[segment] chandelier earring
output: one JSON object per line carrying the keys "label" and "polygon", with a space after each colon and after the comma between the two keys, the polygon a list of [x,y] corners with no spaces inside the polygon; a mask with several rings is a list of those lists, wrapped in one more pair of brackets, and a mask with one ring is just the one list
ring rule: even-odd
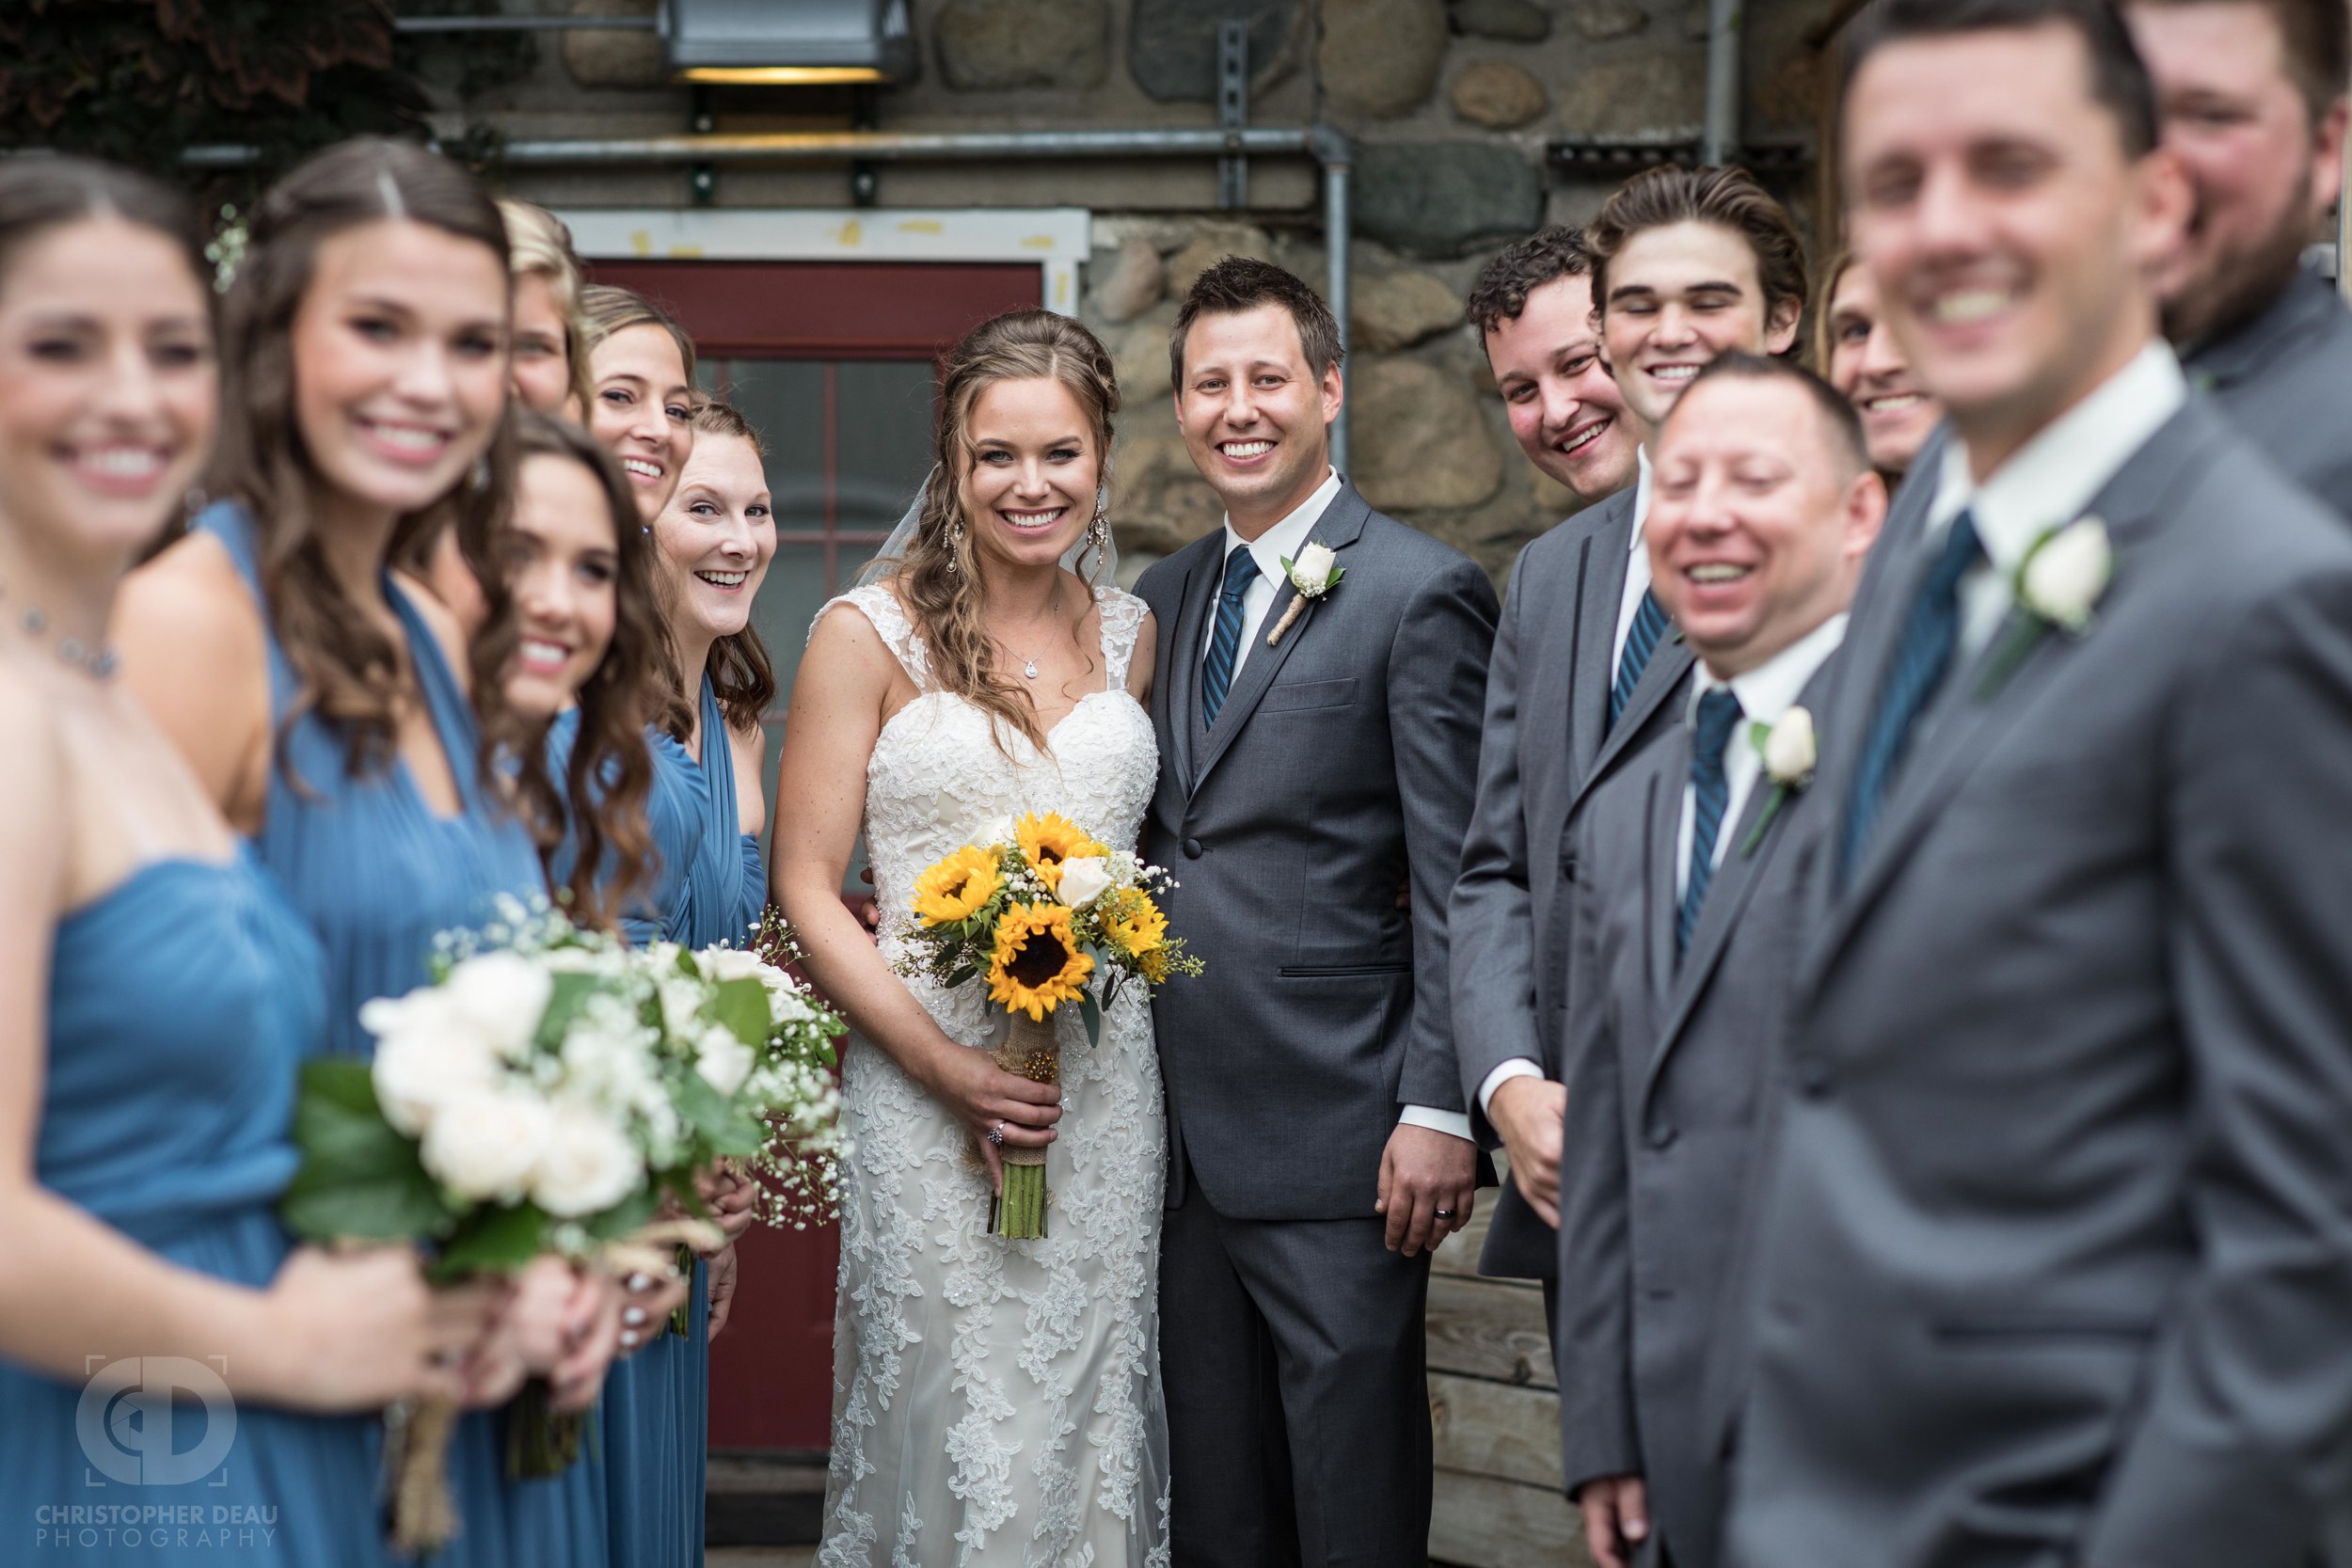
{"label": "chandelier earring", "polygon": [[952,576],[960,571],[960,561],[964,540],[964,526],[959,518],[951,526],[949,541],[949,560],[947,569]]}

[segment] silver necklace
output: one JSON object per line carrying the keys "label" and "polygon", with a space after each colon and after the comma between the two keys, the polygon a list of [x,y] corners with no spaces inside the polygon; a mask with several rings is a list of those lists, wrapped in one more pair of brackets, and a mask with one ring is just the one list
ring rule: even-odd
{"label": "silver necklace", "polygon": [[[110,679],[119,669],[119,659],[114,650],[106,646],[87,647],[78,638],[67,637],[56,641],[53,651],[61,662],[103,682]],[[26,606],[17,615],[18,624],[27,635],[37,641],[46,641],[49,626],[47,614],[38,607]],[[0,600],[6,599],[6,584],[0,582]]]}
{"label": "silver necklace", "polygon": [[[1035,681],[1041,676],[1034,655],[1023,656],[1023,674],[1027,680]],[[1060,598],[1058,583],[1048,604],[1048,615],[1058,612]]]}

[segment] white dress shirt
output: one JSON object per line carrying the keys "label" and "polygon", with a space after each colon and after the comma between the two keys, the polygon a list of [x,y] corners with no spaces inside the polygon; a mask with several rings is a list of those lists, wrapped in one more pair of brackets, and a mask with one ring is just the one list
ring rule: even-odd
{"label": "white dress shirt", "polygon": [[[1621,594],[1613,643],[1609,688],[1613,690],[1628,637],[1641,601],[1652,585],[1652,569],[1645,545],[1645,527],[1653,491],[1652,468],[1645,445],[1637,448],[1637,476],[1627,574]],[[1517,1056],[1497,1066],[1480,1085],[1477,1099],[1482,1113],[1488,1113],[1493,1095],[1502,1083],[1517,1077],[1543,1077],[1542,1069],[1533,1060]]]}
{"label": "white dress shirt", "polygon": [[1986,647],[2013,606],[2012,585],[2018,566],[2045,530],[2071,523],[2187,399],[2187,384],[2171,347],[2158,340],[2028,441],[1980,483],[1972,476],[1964,443],[1955,440],[1946,450],[1926,536],[1932,547],[1963,508],[1969,509],[1989,562],[1973,568],[1961,583],[1961,662]]}
{"label": "white dress shirt", "polygon": [[[1234,684],[1254,648],[1262,644],[1266,621],[1279,590],[1287,579],[1281,562],[1285,558],[1295,562],[1312,537],[1313,529],[1338,495],[1343,481],[1334,469],[1302,504],[1252,541],[1244,541],[1233,529],[1229,515],[1224,522],[1225,541],[1219,562],[1229,561],[1235,547],[1248,547],[1260,571],[1245,592],[1242,635],[1233,668]],[[1216,618],[1213,610],[1204,630],[1200,654],[1204,660],[1215,634]]]}
{"label": "white dress shirt", "polygon": [[[1232,670],[1236,686],[1241,669],[1263,640],[1266,621],[1280,585],[1288,579],[1280,562],[1286,558],[1295,562],[1311,538],[1313,529],[1339,493],[1342,482],[1335,469],[1302,504],[1252,541],[1244,541],[1234,530],[1229,515],[1224,522],[1225,546],[1219,561],[1228,561],[1234,547],[1248,547],[1260,572],[1245,591],[1242,636]],[[1469,1141],[1473,1137],[1467,1114],[1408,1104],[1400,1116],[1400,1123],[1423,1127]],[[1204,660],[1215,633],[1215,613],[1210,614],[1200,655]]]}
{"label": "white dress shirt", "polygon": [[[1724,765],[1729,792],[1709,866],[1720,868],[1746,804],[1762,773],[1762,759],[1752,726],[1760,723],[1770,729],[1796,705],[1806,685],[1842,641],[1850,617],[1841,611],[1759,666],[1725,680],[1714,674],[1703,660],[1696,663],[1686,721],[1695,722],[1698,700],[1706,693],[1727,687],[1738,700],[1743,715],[1727,740]],[[1685,779],[1677,837],[1676,891],[1678,901],[1688,889],[1694,830],[1695,786]]]}

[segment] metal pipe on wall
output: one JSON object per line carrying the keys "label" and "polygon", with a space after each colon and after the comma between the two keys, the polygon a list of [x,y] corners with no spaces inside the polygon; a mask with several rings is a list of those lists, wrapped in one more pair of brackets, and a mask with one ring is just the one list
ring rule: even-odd
{"label": "metal pipe on wall", "polygon": [[1741,37],[1743,23],[1743,0],[1710,0],[1708,50],[1701,155],[1706,164],[1722,166],[1737,158],[1740,142],[1740,110],[1741,90]]}

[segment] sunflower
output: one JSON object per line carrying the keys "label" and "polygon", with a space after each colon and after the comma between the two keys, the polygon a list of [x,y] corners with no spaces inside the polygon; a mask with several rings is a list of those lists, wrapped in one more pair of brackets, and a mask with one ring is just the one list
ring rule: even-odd
{"label": "sunflower", "polygon": [[1104,847],[1089,839],[1084,832],[1057,813],[1025,815],[1016,825],[1016,836],[1023,854],[1049,889],[1058,891],[1063,863],[1070,859],[1108,854]]}
{"label": "sunflower", "polygon": [[914,910],[925,926],[955,925],[975,915],[994,895],[1001,880],[996,856],[977,847],[967,847],[958,849],[916,877]]}
{"label": "sunflower", "polygon": [[1059,905],[1012,903],[998,919],[993,959],[989,972],[989,999],[1017,1012],[1025,1011],[1035,1022],[1062,1004],[1077,1000],[1094,960],[1077,950],[1071,928],[1071,911]]}
{"label": "sunflower", "polygon": [[1119,904],[1103,915],[1103,933],[1108,941],[1138,958],[1162,947],[1166,940],[1167,919],[1152,898],[1138,889],[1128,889],[1118,895]]}

